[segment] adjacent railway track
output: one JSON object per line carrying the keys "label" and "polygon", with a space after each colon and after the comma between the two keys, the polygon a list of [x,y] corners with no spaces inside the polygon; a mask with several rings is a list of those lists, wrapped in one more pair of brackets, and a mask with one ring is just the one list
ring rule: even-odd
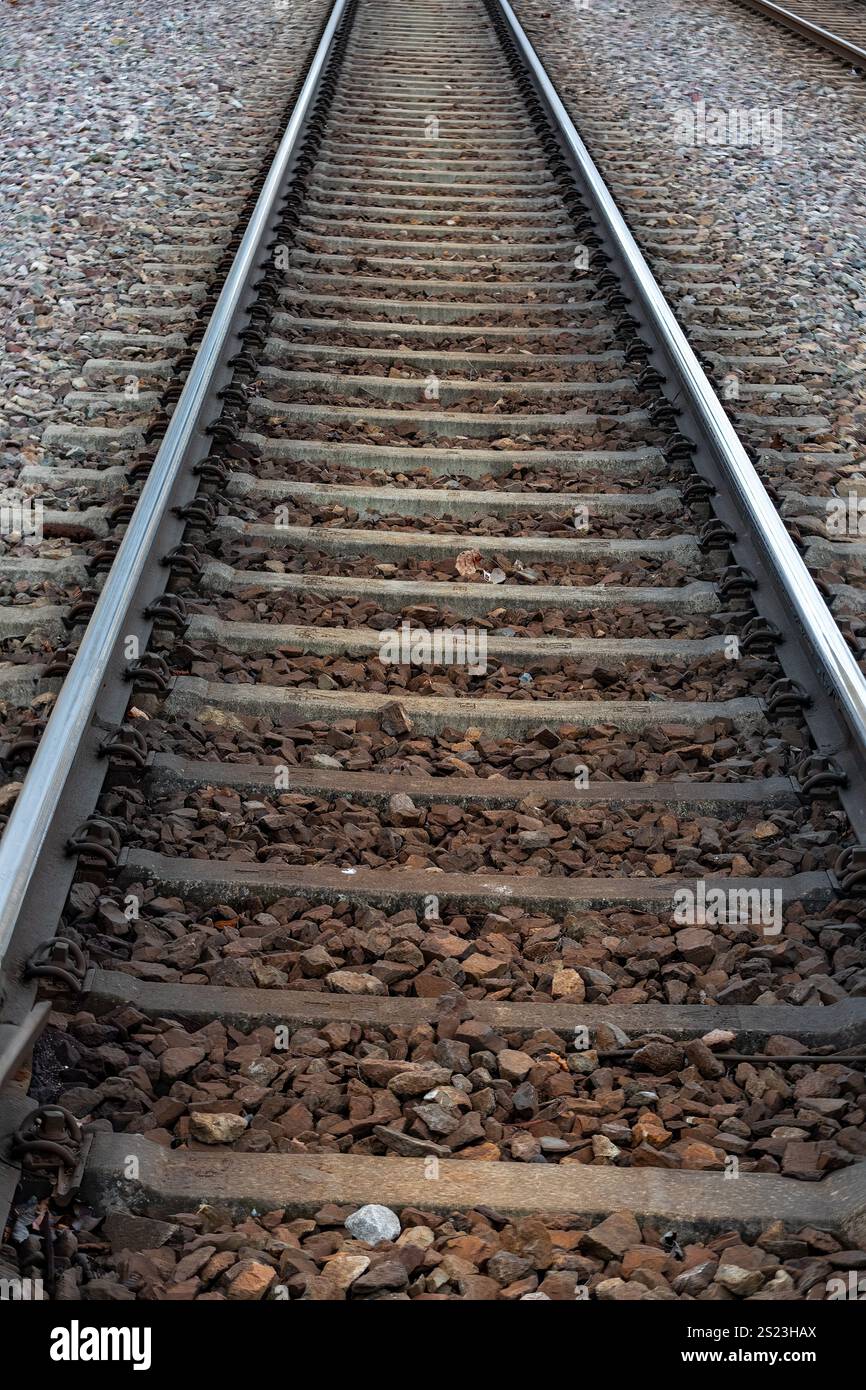
{"label": "adjacent railway track", "polygon": [[793,6],[776,4],[771,0],[741,0],[749,7],[858,69],[866,69],[866,16],[863,5],[854,0],[806,0]]}
{"label": "adjacent railway track", "polygon": [[[129,489],[113,516],[119,540],[91,558],[102,589],[72,608],[75,657],[10,667],[8,774],[33,757],[0,845],[3,1201],[53,1182],[58,1198],[164,1219],[202,1203],[337,1223],[332,1204],[389,1208],[504,1231],[519,1262],[474,1275],[419,1256],[388,1272],[362,1254],[353,1276],[367,1295],[521,1296],[657,1270],[685,1242],[764,1238],[767,1268],[721,1286],[806,1296],[783,1265],[813,1248],[840,1254],[865,1242],[862,1110],[866,975],[859,901],[866,822],[866,687],[863,676],[508,4],[337,0],[194,358],[153,327],[106,338],[77,400],[86,422],[51,435],[58,477],[99,499]],[[188,1298],[247,1279],[261,1297],[280,1275],[293,1296],[338,1296],[327,1274],[279,1257],[257,1274],[223,1264],[179,1278]],[[535,1217],[571,1230],[615,1223],[536,1266],[520,1244]],[[132,365],[161,420],[145,432],[118,387]],[[50,720],[40,728],[29,698],[65,674]],[[47,1028],[43,989],[68,1013],[67,1029]],[[21,1087],[21,1064],[35,1047],[30,1097]]]}

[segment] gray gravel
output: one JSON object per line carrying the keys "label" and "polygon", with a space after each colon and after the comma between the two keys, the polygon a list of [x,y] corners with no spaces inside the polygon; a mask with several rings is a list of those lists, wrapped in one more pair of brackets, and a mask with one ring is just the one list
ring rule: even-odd
{"label": "gray gravel", "polygon": [[[209,281],[253,180],[280,126],[283,111],[329,7],[326,0],[266,0],[243,11],[227,0],[139,0],[120,15],[82,0],[33,0],[25,5],[4,6],[0,19],[0,101],[7,115],[0,132],[0,197],[5,213],[0,245],[0,503],[29,494],[44,502],[47,533],[41,540],[8,506],[0,518],[0,631],[13,637],[0,654],[0,675],[14,677],[14,662],[43,656],[58,639],[57,615],[88,581],[82,562],[106,525],[82,481],[20,478],[24,466],[63,463],[66,451],[45,447],[45,430],[86,423],[95,406],[75,400],[75,391],[122,391],[129,376],[84,378],[86,360],[106,353],[96,335],[106,329],[128,333],[138,326],[128,313],[143,314],[142,327],[158,334],[176,334],[171,348],[150,347],[150,356],[175,357],[191,322],[189,309]],[[24,639],[13,609],[24,606],[42,609],[56,625],[50,634],[41,620]],[[16,736],[18,712],[0,699],[0,739]],[[134,419],[144,426],[156,409],[145,384]],[[45,690],[30,703],[29,716],[45,715],[55,694]],[[129,461],[116,446],[95,452],[89,463]],[[124,362],[134,355],[125,342],[113,350]],[[68,452],[79,463],[84,450]],[[9,809],[8,788],[0,810]]]}
{"label": "gray gravel", "polygon": [[[6,213],[0,251],[0,383],[5,409],[0,420],[5,451],[0,457],[0,484],[13,484],[21,462],[40,462],[43,426],[70,418],[63,401],[89,353],[81,338],[86,331],[114,326],[119,306],[165,302],[160,286],[144,268],[193,240],[208,249],[230,232],[236,211],[230,195],[266,149],[298,71],[327,11],[326,0],[290,0],[285,9],[272,0],[244,7],[242,24],[230,0],[142,0],[119,11],[84,0],[33,0],[0,13],[0,102],[6,114],[0,134],[0,194]],[[219,173],[226,159],[238,162],[237,174]]]}
{"label": "gray gravel", "polygon": [[[659,201],[651,191],[663,187],[670,215],[656,225],[684,228],[696,251],[684,259],[717,264],[717,273],[691,276],[656,246],[649,247],[634,210],[628,217],[661,283],[686,327],[733,321],[719,316],[717,305],[736,305],[738,322],[765,321],[769,332],[756,350],[785,356],[786,368],[758,368],[743,376],[744,382],[783,382],[803,386],[808,395],[798,401],[741,399],[731,403],[742,435],[759,447],[793,448],[743,421],[743,413],[826,416],[830,429],[802,432],[802,459],[769,470],[780,489],[822,498],[844,479],[865,473],[862,442],[866,410],[864,332],[866,325],[866,165],[864,158],[866,83],[837,62],[729,0],[689,0],[689,5],[649,0],[636,7],[613,0],[591,0],[587,10],[567,0],[515,0],[515,8],[615,195],[636,182],[646,182],[645,205]],[[690,116],[702,98],[708,112],[765,109],[768,135],[765,145],[683,144],[683,112]],[[815,463],[814,452],[853,452],[855,462]],[[722,284],[718,291],[701,291],[695,284],[708,280]]]}

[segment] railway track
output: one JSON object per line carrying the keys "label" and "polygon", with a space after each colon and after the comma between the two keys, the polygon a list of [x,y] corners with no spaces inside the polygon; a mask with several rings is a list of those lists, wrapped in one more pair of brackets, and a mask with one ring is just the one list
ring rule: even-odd
{"label": "railway track", "polygon": [[796,5],[779,5],[770,0],[741,0],[749,7],[858,69],[866,69],[866,16],[863,5],[854,0],[797,0]]}
{"label": "railway track", "polygon": [[[124,539],[92,559],[103,588],[75,606],[77,652],[43,731],[34,721],[32,690],[56,694],[64,658],[7,667],[7,773],[33,755],[0,847],[3,978],[0,1196],[20,1213],[50,1185],[57,1204],[17,1246],[23,1267],[46,1270],[55,1297],[85,1297],[89,1279],[151,1296],[170,1282],[176,1297],[499,1297],[806,1297],[864,1243],[863,1114],[866,959],[861,946],[866,708],[862,676],[508,5],[337,1],[194,361],[165,321],[104,338],[74,401],[83,422],[51,433],[57,479],[101,501],[128,489],[114,513]],[[83,1264],[62,1205],[73,1199],[110,1216]],[[232,1222],[251,1208],[278,1216],[241,1260]],[[135,1260],[139,1217],[178,1265]],[[148,396],[131,406],[117,387],[132,365]],[[158,428],[139,426],[145,406],[165,412]]]}

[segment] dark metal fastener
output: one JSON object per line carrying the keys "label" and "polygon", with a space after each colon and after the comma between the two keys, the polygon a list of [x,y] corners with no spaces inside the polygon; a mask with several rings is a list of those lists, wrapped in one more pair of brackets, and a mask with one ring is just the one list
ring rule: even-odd
{"label": "dark metal fastener", "polygon": [[100,753],[108,758],[110,764],[114,766],[143,768],[147,764],[148,754],[148,747],[142,731],[127,723],[123,723],[101,745]]}
{"label": "dark metal fastener", "polygon": [[121,837],[117,825],[106,817],[94,815],[87,818],[67,841],[68,852],[88,861],[95,860],[110,868],[116,868],[122,847]]}
{"label": "dark metal fastener", "polygon": [[831,757],[820,754],[812,754],[801,763],[797,769],[803,795],[819,799],[831,799],[837,788],[848,785],[848,779]]}
{"label": "dark metal fastener", "polygon": [[181,631],[189,622],[187,604],[181,595],[165,592],[159,596],[144,609],[144,616],[151,619],[158,625],[171,627]]}
{"label": "dark metal fastener", "polygon": [[718,592],[723,599],[727,600],[747,597],[751,591],[757,588],[757,581],[750,571],[741,565],[732,565],[725,568],[717,585]]}
{"label": "dark metal fastener", "polygon": [[834,867],[834,871],[840,883],[842,890],[847,893],[866,891],[866,847],[859,845],[845,847],[839,856]]}
{"label": "dark metal fastener", "polygon": [[157,653],[144,652],[139,659],[127,664],[124,674],[126,679],[134,684],[138,689],[159,692],[165,692],[171,686],[171,672],[165,659]]}
{"label": "dark metal fastener", "polygon": [[68,1109],[56,1104],[39,1107],[30,1113],[14,1133],[11,1149],[13,1157],[20,1160],[24,1169],[32,1175],[52,1178],[54,1186],[54,1198],[61,1205],[66,1205],[78,1189],[90,1139],[83,1140],[81,1125]]}
{"label": "dark metal fastener", "polygon": [[161,562],[164,566],[197,578],[203,573],[203,563],[199,552],[194,546],[188,543],[181,543],[168,552],[162,558]]}
{"label": "dark metal fastener", "polygon": [[23,972],[23,978],[49,979],[64,985],[75,993],[83,992],[88,971],[87,956],[78,943],[66,937],[58,936],[42,945],[31,955]]}

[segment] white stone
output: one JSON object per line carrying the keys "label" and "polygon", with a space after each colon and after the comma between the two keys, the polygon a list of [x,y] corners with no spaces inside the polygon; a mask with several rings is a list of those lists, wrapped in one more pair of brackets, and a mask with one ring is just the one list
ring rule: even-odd
{"label": "white stone", "polygon": [[345,1226],[352,1236],[373,1245],[395,1240],[399,1236],[401,1229],[399,1218],[392,1210],[382,1205],[368,1204],[357,1211],[347,1218]]}

